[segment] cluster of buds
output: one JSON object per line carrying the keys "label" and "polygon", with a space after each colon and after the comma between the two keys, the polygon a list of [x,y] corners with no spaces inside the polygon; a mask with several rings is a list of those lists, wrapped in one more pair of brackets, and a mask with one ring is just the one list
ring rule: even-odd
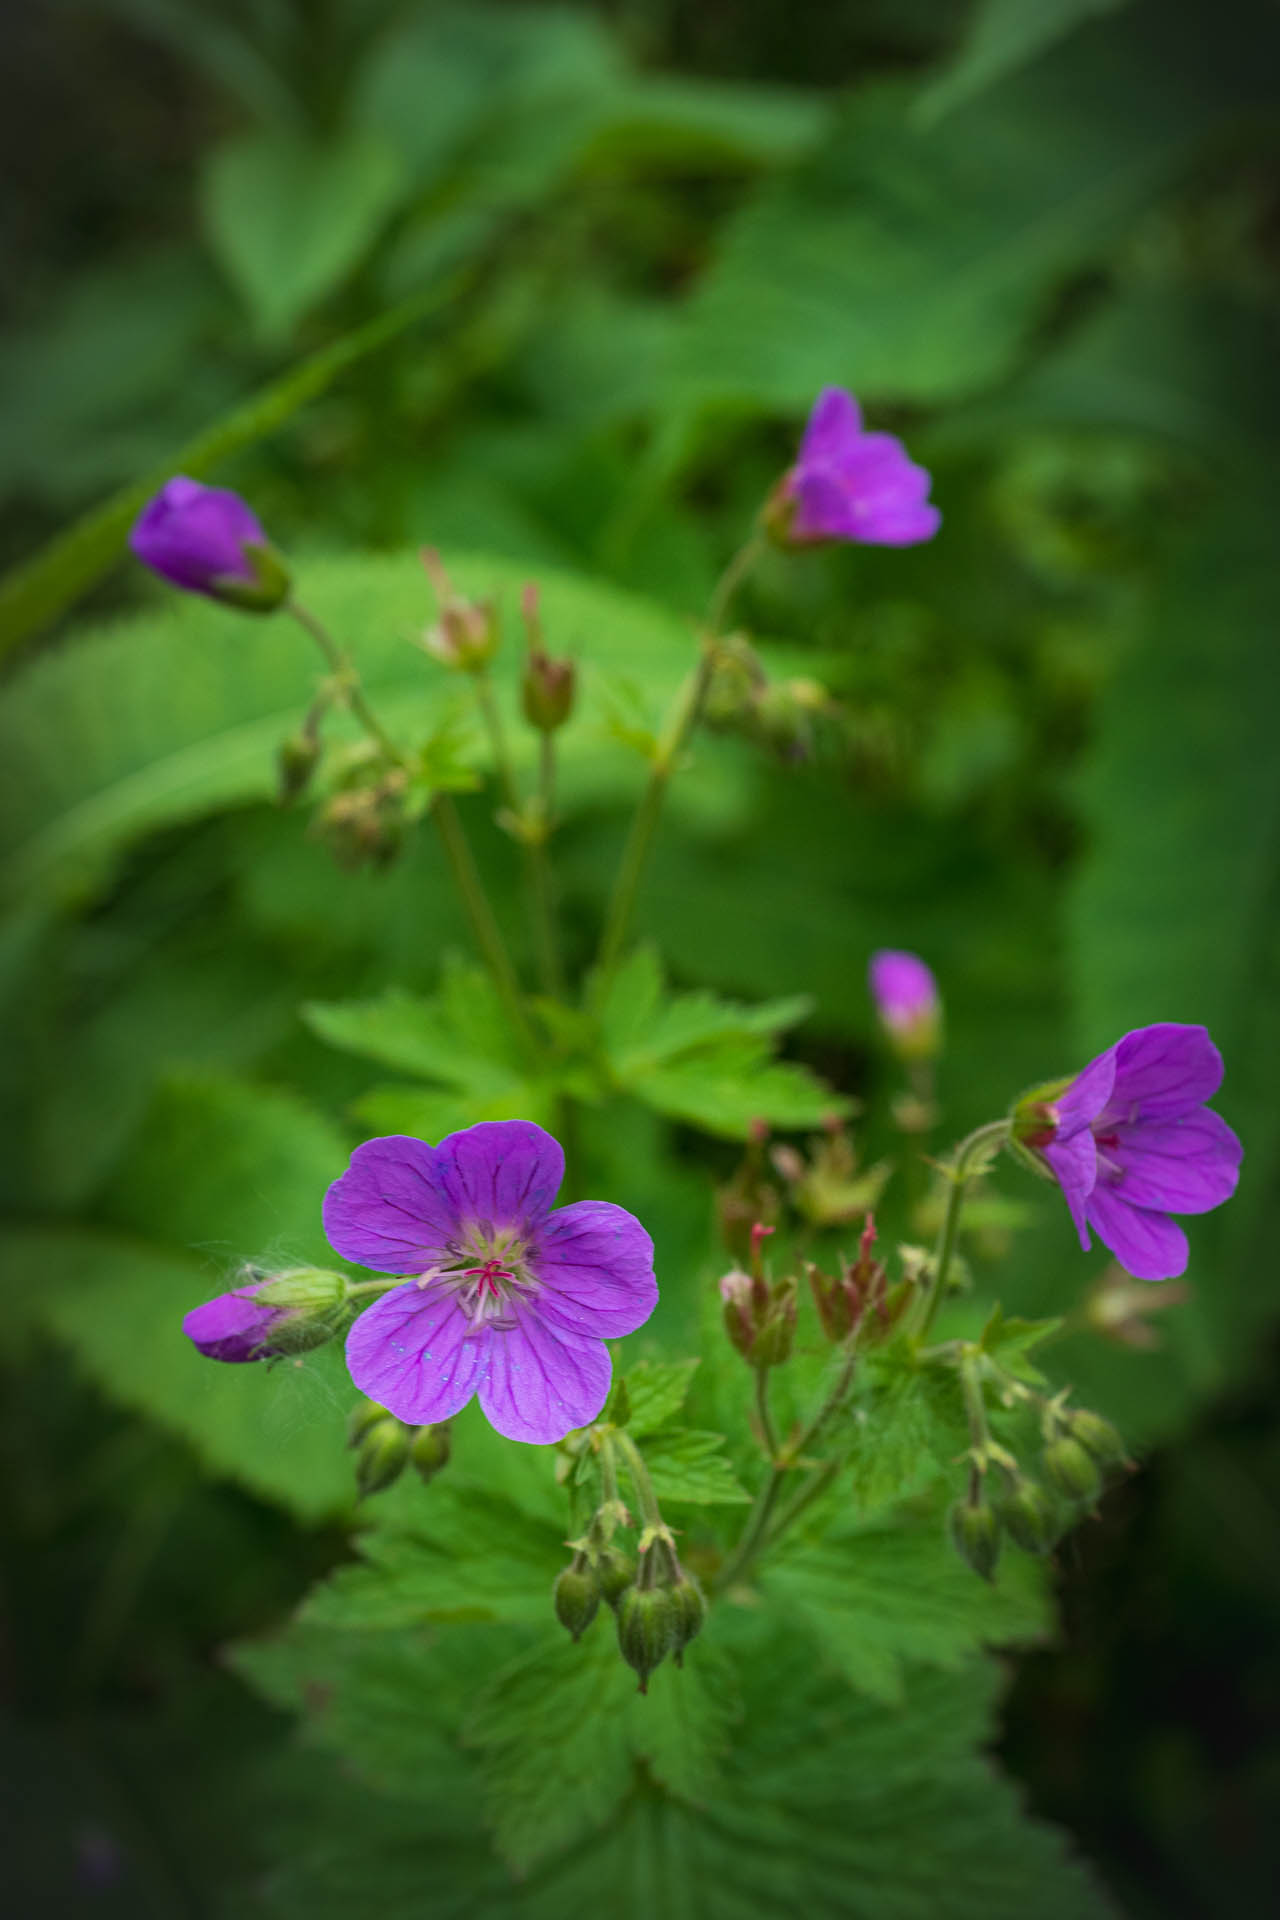
{"label": "cluster of buds", "polygon": [[551,734],[564,725],[572,714],[576,687],[576,669],[571,658],[554,658],[546,651],[540,617],[538,588],[529,582],[522,591],[521,610],[528,643],[521,684],[522,707],[526,720],[538,733]]}
{"label": "cluster of buds", "polygon": [[877,1205],[892,1170],[886,1160],[860,1170],[856,1150],[846,1127],[834,1114],[825,1121],[823,1133],[814,1140],[807,1156],[788,1144],[775,1147],[771,1155],[773,1167],[786,1184],[792,1208],[808,1223],[822,1229],[846,1225],[865,1216]]}
{"label": "cluster of buds", "polygon": [[406,1424],[379,1404],[365,1399],[356,1407],[348,1422],[348,1445],[356,1453],[356,1475],[360,1496],[366,1498],[395,1484],[408,1464],[413,1466],[426,1485],[447,1465],[451,1454],[451,1434],[449,1422],[414,1427]]}
{"label": "cluster of buds", "polygon": [[352,872],[368,865],[379,869],[388,865],[402,848],[408,827],[409,772],[400,765],[389,766],[371,745],[352,749],[340,773],[338,788],[319,811],[314,830],[327,843],[341,868]]}
{"label": "cluster of buds", "polygon": [[627,1663],[637,1673],[640,1693],[647,1692],[649,1675],[670,1655],[680,1667],[685,1649],[701,1630],[706,1614],[706,1602],[699,1583],[680,1563],[669,1535],[657,1537],[642,1555],[636,1581],[625,1589],[616,1605],[619,1650]]}
{"label": "cluster of buds", "polygon": [[426,630],[419,643],[427,653],[450,670],[475,674],[484,671],[498,649],[500,638],[500,626],[496,604],[491,598],[471,600],[456,591],[437,551],[429,547],[422,550],[421,558],[437,597],[438,615],[437,622]]}
{"label": "cluster of buds", "polygon": [[816,721],[834,705],[826,687],[809,677],[771,681],[758,655],[743,635],[734,633],[716,642],[713,669],[703,712],[705,723],[716,730],[734,733],[764,747],[785,761],[800,762],[810,758],[814,749]]}
{"label": "cluster of buds", "polygon": [[735,1269],[724,1275],[719,1282],[725,1328],[732,1345],[751,1366],[759,1370],[782,1365],[790,1358],[794,1342],[797,1311],[797,1281],[792,1275],[773,1282],[764,1275],[761,1250],[764,1239],[775,1230],[759,1221],[751,1229],[750,1271]]}
{"label": "cluster of buds", "polygon": [[874,1253],[876,1234],[874,1216],[868,1212],[855,1261],[842,1261],[838,1273],[831,1277],[812,1262],[806,1262],[806,1272],[824,1333],[831,1342],[838,1344],[856,1338],[865,1343],[884,1339],[892,1332],[915,1293],[915,1283],[907,1278],[890,1288],[885,1267]]}

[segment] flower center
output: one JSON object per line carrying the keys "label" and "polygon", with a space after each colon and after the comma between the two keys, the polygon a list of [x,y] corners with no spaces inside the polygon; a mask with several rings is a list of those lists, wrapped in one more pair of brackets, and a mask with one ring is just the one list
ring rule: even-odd
{"label": "flower center", "polygon": [[450,1289],[469,1322],[468,1337],[487,1329],[506,1332],[517,1325],[515,1308],[521,1298],[531,1297],[538,1289],[538,1283],[525,1261],[526,1246],[513,1229],[494,1230],[487,1225],[467,1227],[448,1247],[449,1261],[422,1273],[417,1283],[422,1289],[435,1284]]}

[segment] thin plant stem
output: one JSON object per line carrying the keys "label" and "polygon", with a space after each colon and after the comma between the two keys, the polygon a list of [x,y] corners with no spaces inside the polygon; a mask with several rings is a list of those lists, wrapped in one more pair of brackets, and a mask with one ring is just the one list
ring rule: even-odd
{"label": "thin plant stem", "polygon": [[768,1402],[768,1386],[769,1368],[759,1365],[755,1370],[755,1401],[757,1417],[770,1462],[775,1464],[779,1452],[776,1434]]}
{"label": "thin plant stem", "polygon": [[452,796],[440,791],[433,801],[431,813],[475,939],[517,1037],[528,1050],[537,1053],[538,1043],[525,1009],[520,984],[498,924],[491,907]]}
{"label": "thin plant stem", "polygon": [[517,815],[520,811],[520,798],[507,745],[506,735],[491,678],[486,669],[472,675],[477,704],[489,739],[495,767],[507,806]]}
{"label": "thin plant stem", "polygon": [[828,1461],[814,1471],[777,1515],[772,1528],[763,1544],[762,1551],[771,1546],[787,1532],[804,1511],[826,1490],[838,1473],[840,1462]]}
{"label": "thin plant stem", "polygon": [[716,662],[716,643],[732,597],[763,549],[763,537],[755,532],[728,563],[710,598],[697,668],[682,688],[677,707],[656,749],[648,780],[631,827],[608,908],[597,964],[605,985],[612,979],[628,937],[635,904],[672,774],[702,714]]}
{"label": "thin plant stem", "polygon": [[913,1330],[920,1341],[927,1337],[945,1292],[956,1245],[962,1212],[969,1185],[990,1149],[1008,1138],[1009,1122],[1001,1120],[976,1129],[957,1148],[947,1172],[949,1187],[943,1221],[939,1233],[930,1277]]}
{"label": "thin plant stem", "polygon": [[624,1429],[618,1429],[610,1437],[610,1444],[617,1449],[626,1463],[641,1510],[643,1525],[640,1538],[641,1572],[638,1584],[644,1587],[652,1586],[657,1558],[663,1559],[671,1579],[679,1578],[680,1570],[672,1533],[663,1518],[648,1469],[634,1440]]}
{"label": "thin plant stem", "polygon": [[554,815],[555,795],[555,751],[553,733],[542,731],[539,736],[539,758],[535,833],[527,843],[528,865],[533,921],[540,976],[544,990],[554,998],[563,998],[565,981],[559,941],[556,891],[549,844]]}
{"label": "thin plant stem", "polygon": [[369,704],[358,675],[348,657],[317,617],[298,600],[291,598],[286,603],[286,609],[318,645],[339,686],[342,698],[370,737],[393,763],[399,766],[407,765],[405,755],[394,742]]}

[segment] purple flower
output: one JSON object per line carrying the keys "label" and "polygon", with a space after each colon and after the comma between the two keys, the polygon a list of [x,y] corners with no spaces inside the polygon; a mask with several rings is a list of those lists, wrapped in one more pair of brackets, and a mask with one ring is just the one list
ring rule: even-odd
{"label": "purple flower", "polygon": [[1089,1064],[1062,1092],[1040,1108],[1044,1131],[1030,1134],[1028,1144],[1039,1147],[1062,1189],[1086,1251],[1091,1226],[1131,1274],[1147,1281],[1181,1276],[1188,1262],[1187,1236],[1169,1215],[1203,1213],[1223,1203],[1235,1190],[1243,1148],[1230,1126],[1204,1104],[1218,1090],[1223,1076],[1222,1059],[1203,1026],[1162,1023],[1132,1031]]}
{"label": "purple flower", "polygon": [[257,1303],[255,1296],[267,1279],[262,1280],[218,1296],[189,1312],[183,1320],[183,1331],[206,1357],[226,1362],[241,1363],[268,1357],[275,1351],[270,1344],[270,1335],[288,1316],[287,1310]]}
{"label": "purple flower", "polygon": [[175,586],[255,611],[270,611],[287,596],[290,580],[255,513],[234,492],[205,486],[183,475],[172,478],[143,510],[128,537],[132,552],[150,569]]}
{"label": "purple flower", "polygon": [[906,950],[879,950],[871,955],[868,972],[870,990],[882,1024],[897,1047],[911,1057],[924,1058],[936,1051],[941,1019],[941,1005],[934,976],[922,959]]}
{"label": "purple flower", "polygon": [[536,1444],[552,1443],[598,1415],[608,1394],[612,1364],[603,1340],[631,1332],[647,1320],[657,1302],[651,1238],[633,1216],[610,1202],[584,1201],[551,1211],[564,1171],[564,1153],[552,1136],[528,1121],[482,1122],[433,1146],[407,1135],[371,1139],[354,1152],[350,1168],[327,1192],[324,1230],[342,1257],[381,1272],[414,1276],[363,1312],[347,1336],[347,1365],[359,1389],[411,1425],[435,1424],[455,1414],[476,1394],[490,1423],[506,1437]]}
{"label": "purple flower", "polygon": [[795,464],[783,478],[767,516],[788,545],[834,540],[902,546],[931,539],[942,521],[939,510],[927,501],[932,479],[926,470],[911,461],[900,441],[890,434],[863,432],[859,405],[848,391],[830,386],[820,393],[811,413]]}

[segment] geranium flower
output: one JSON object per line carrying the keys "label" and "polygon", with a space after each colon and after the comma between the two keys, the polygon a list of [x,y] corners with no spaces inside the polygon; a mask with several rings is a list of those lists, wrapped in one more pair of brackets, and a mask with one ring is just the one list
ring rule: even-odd
{"label": "geranium flower", "polygon": [[936,1051],[941,1022],[941,1004],[934,975],[924,961],[910,951],[880,950],[871,955],[868,972],[869,987],[881,1023],[897,1047],[910,1057],[926,1057]]}
{"label": "geranium flower", "polygon": [[233,491],[208,487],[181,474],[172,478],[144,508],[129,535],[129,546],[140,561],[172,585],[253,611],[270,611],[280,604],[289,591],[289,577],[253,510]]}
{"label": "geranium flower", "polygon": [[1181,1276],[1189,1260],[1186,1234],[1169,1215],[1203,1213],[1221,1204],[1236,1190],[1242,1143],[1223,1119],[1204,1104],[1219,1088],[1223,1075],[1222,1059],[1203,1026],[1162,1023],[1132,1031],[1093,1061],[1059,1093],[1035,1105],[1044,1125],[1038,1135],[1030,1118],[1024,1139],[1042,1154],[1061,1187],[1085,1249],[1090,1249],[1089,1228],[1094,1229],[1128,1272],[1141,1279],[1159,1280]]}
{"label": "geranium flower", "polygon": [[564,1173],[564,1154],[554,1138],[532,1122],[483,1122],[432,1145],[406,1135],[366,1141],[325,1197],[324,1226],[331,1244],[344,1258],[380,1272],[413,1276],[362,1313],[349,1333],[346,1351],[351,1376],[361,1391],[411,1425],[445,1421],[476,1395],[489,1422],[508,1438],[538,1444],[553,1442],[598,1416],[608,1394],[612,1364],[603,1340],[632,1332],[647,1320],[658,1300],[651,1238],[633,1215],[608,1202],[584,1201],[551,1211]]}
{"label": "geranium flower", "polygon": [[942,521],[939,510],[927,501],[932,479],[926,470],[912,462],[901,442],[891,434],[863,432],[859,404],[848,391],[830,386],[821,391],[809,417],[795,465],[784,476],[766,513],[766,521],[784,544],[804,544],[832,540],[900,546],[932,539]]}

